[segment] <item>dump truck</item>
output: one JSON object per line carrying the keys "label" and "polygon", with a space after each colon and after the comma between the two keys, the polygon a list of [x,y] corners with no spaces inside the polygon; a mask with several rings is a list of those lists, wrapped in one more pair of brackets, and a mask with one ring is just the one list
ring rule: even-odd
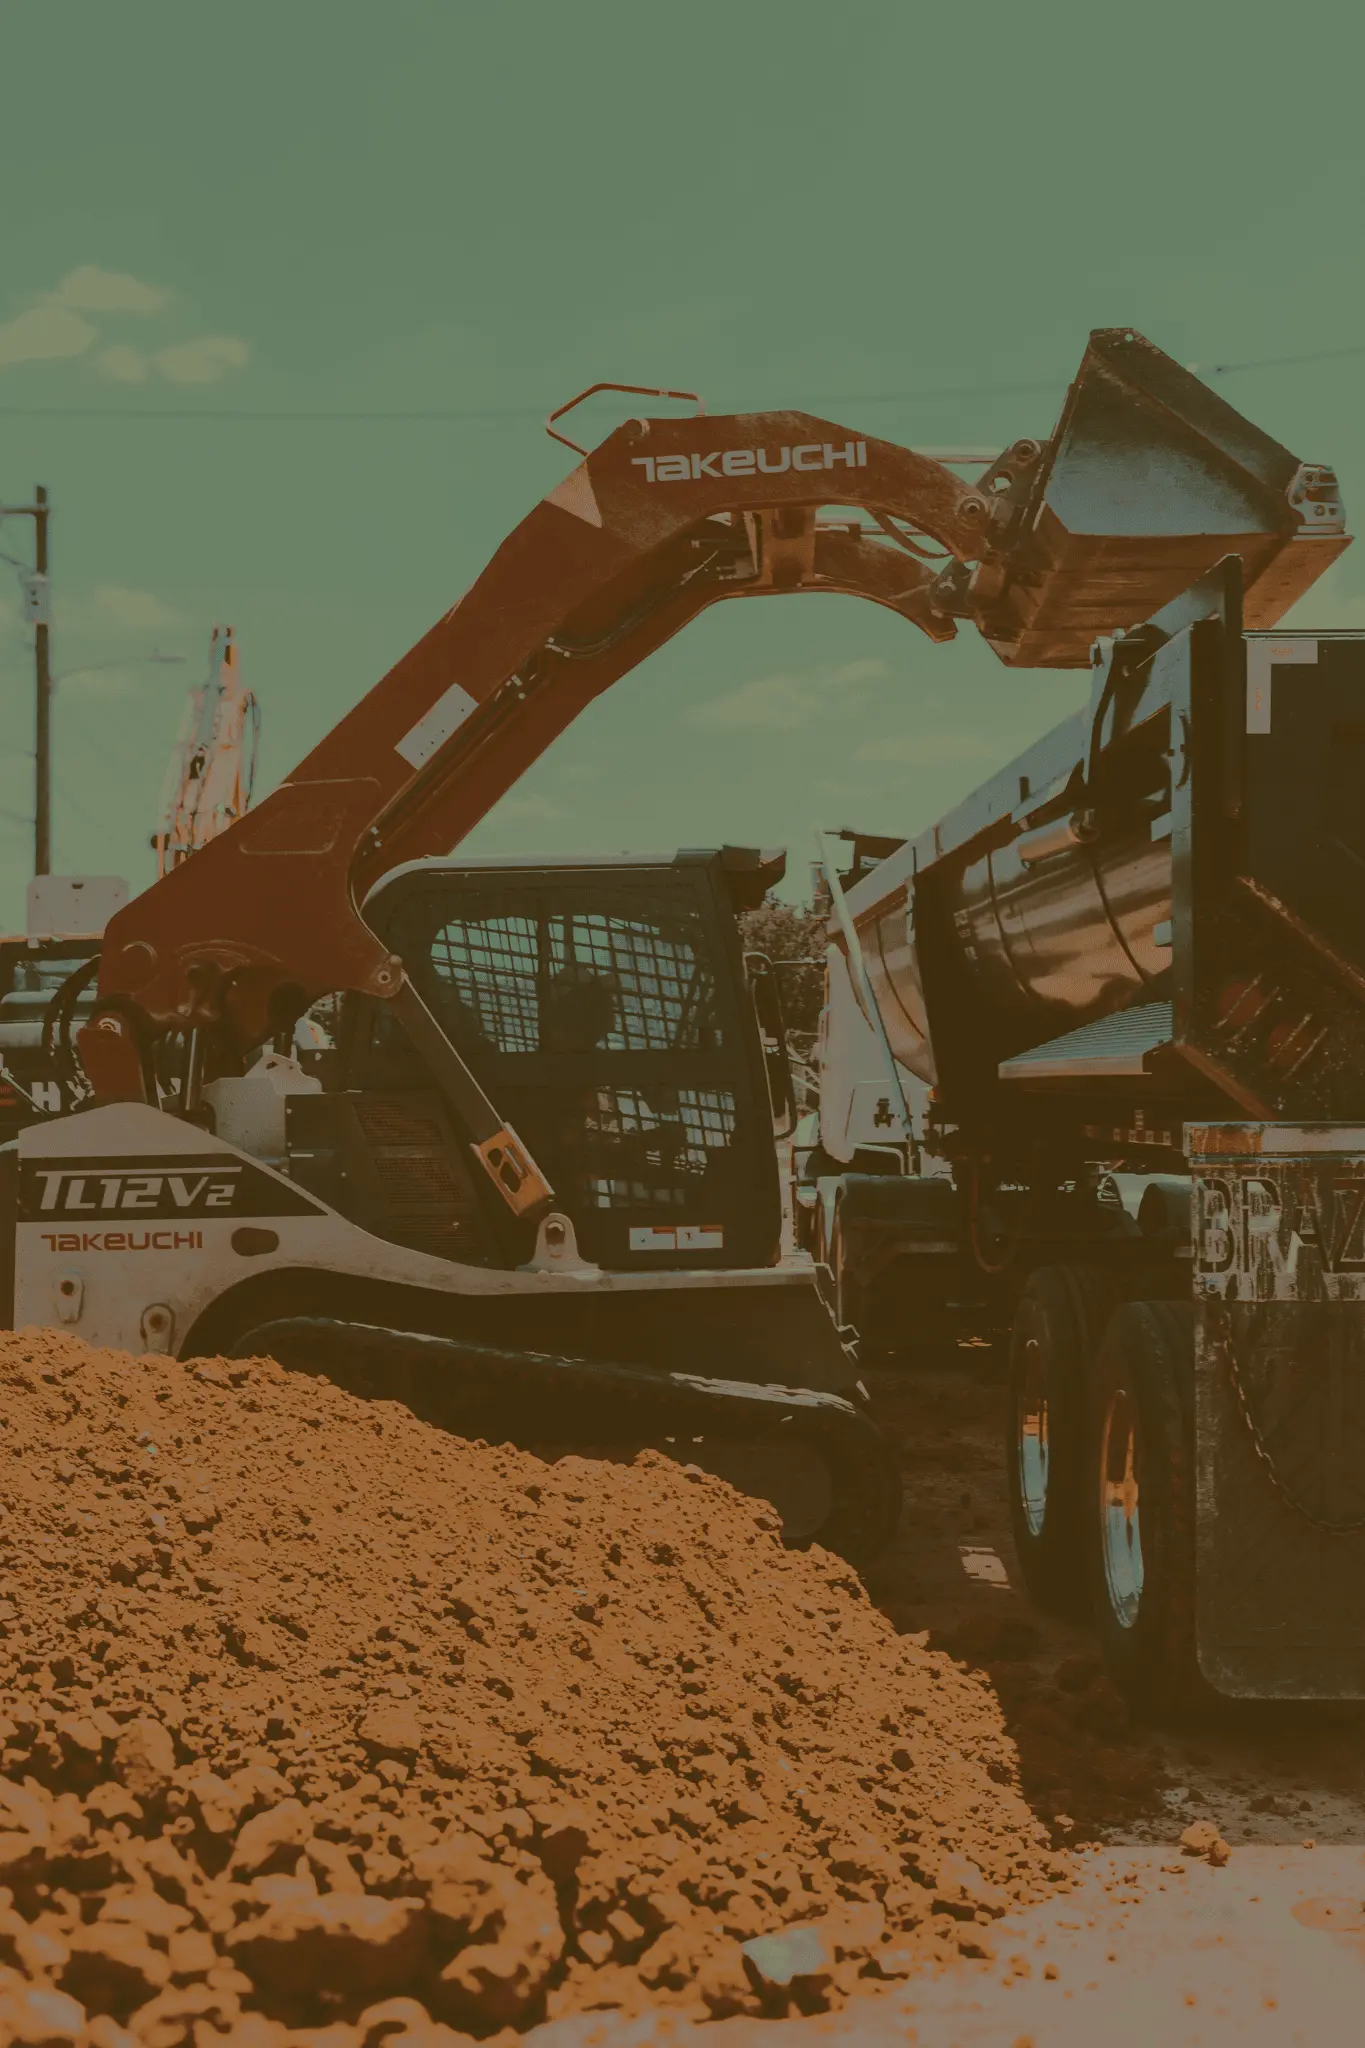
{"label": "dump truck", "polygon": [[[1270,627],[1347,543],[1331,471],[1298,462],[1132,329],[1094,333],[1053,436],[1017,439],[971,481],[932,457],[801,412],[629,418],[590,452],[548,424],[582,458],[503,543],[469,590],[272,793],[118,912],[93,958],[53,995],[44,1023],[65,1112],[21,1131],[3,1169],[16,1324],[61,1324],[97,1343],[191,1355],[250,1350],[402,1400],[469,1434],[592,1449],[656,1443],[777,1498],[788,1534],[870,1557],[894,1527],[901,1482],[850,1355],[819,1313],[809,1262],[784,1259],[776,1227],[774,1123],[786,1116],[773,976],[751,977],[716,905],[745,884],[743,858],[499,868],[460,857],[465,836],[586,705],[712,603],[743,597],[843,591],[886,606],[941,643],[971,622],[1007,665],[1085,664],[1095,635],[1152,615],[1235,551],[1251,623]],[[324,1019],[326,1039],[313,1066],[297,1051],[301,1026]]]}
{"label": "dump truck", "polygon": [[1030,1592],[1048,1610],[1095,1620],[1110,1672],[1134,1698],[1157,1704],[1220,1696],[1343,1699],[1365,1697],[1365,1370],[1365,633],[1244,628],[1241,559],[1232,555],[1147,621],[1096,642],[1088,703],[925,832],[871,852],[855,837],[852,869],[830,860],[831,933],[817,1128],[802,1132],[797,1213],[844,1341],[854,1355],[995,1337],[1010,1361],[1006,1461],[1015,1547]]}

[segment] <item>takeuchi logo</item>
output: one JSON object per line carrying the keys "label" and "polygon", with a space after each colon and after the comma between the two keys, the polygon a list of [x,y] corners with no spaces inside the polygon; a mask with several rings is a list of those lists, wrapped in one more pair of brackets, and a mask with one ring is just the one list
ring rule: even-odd
{"label": "takeuchi logo", "polygon": [[631,466],[642,468],[649,484],[765,474],[830,471],[838,467],[861,468],[867,465],[867,443],[861,439],[843,444],[817,443],[783,446],[773,450],[762,448],[741,448],[665,456],[631,458]]}

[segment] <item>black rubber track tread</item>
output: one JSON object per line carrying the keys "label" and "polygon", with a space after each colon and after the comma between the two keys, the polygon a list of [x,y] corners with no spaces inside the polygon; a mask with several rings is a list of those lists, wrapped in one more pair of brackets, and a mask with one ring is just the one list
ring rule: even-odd
{"label": "black rubber track tread", "polygon": [[363,1397],[396,1399],[424,1418],[463,1437],[523,1446],[654,1447],[685,1462],[692,1439],[739,1441],[781,1433],[807,1445],[823,1459],[834,1496],[826,1521],[810,1538],[863,1569],[896,1533],[903,1488],[895,1449],[866,1411],[839,1395],[655,1370],[639,1365],[586,1361],[320,1318],[294,1317],[263,1324],[245,1333],[232,1349],[235,1357],[269,1356],[289,1369],[323,1375]]}
{"label": "black rubber track tread", "polygon": [[[1090,1361],[1118,1298],[1116,1282],[1107,1269],[1081,1263],[1036,1268],[1022,1289],[1010,1335],[1010,1374],[1005,1447],[1009,1506],[1016,1553],[1031,1597],[1046,1611],[1070,1620],[1084,1619],[1090,1610],[1091,1584],[1087,1547],[1091,1537],[1084,1511]],[[1041,1312],[1056,1338],[1055,1371],[1049,1375],[1049,1496],[1041,1532],[1030,1533],[1023,1509],[1018,1460],[1018,1424],[1024,1319]]]}

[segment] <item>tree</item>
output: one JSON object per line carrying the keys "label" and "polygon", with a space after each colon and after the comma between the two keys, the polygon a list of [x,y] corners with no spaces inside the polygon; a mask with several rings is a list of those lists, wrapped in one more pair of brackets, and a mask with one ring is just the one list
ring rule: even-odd
{"label": "tree", "polygon": [[743,950],[765,953],[771,960],[813,962],[809,965],[778,969],[778,981],[789,1032],[800,1052],[808,1054],[817,1032],[824,995],[824,958],[827,941],[825,917],[810,907],[790,904],[769,894],[757,909],[741,913],[737,921]]}

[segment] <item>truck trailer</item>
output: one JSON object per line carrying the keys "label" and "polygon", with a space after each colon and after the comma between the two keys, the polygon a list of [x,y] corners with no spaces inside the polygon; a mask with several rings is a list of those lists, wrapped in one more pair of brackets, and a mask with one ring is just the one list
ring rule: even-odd
{"label": "truck trailer", "polygon": [[1353,1698],[1365,1695],[1365,808],[1365,633],[1244,629],[1241,560],[1234,554],[1146,622],[1095,643],[1089,702],[927,831],[835,878],[818,1129],[804,1146],[798,1215],[849,1350],[920,1347],[986,1333],[1009,1347],[1007,1466],[1014,1537],[1028,1589],[1047,1609],[1096,1619],[1109,1669],[1130,1694],[1152,1702],[1198,1695]]}

